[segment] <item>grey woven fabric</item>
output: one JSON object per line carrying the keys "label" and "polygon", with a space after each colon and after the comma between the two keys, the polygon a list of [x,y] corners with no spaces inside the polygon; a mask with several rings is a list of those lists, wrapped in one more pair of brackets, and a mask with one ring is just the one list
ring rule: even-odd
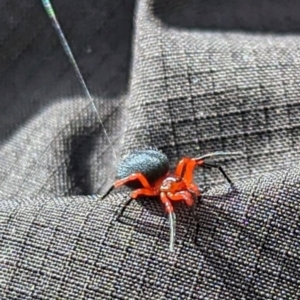
{"label": "grey woven fabric", "polygon": [[231,188],[216,170],[196,171],[195,181],[202,187],[210,187],[195,209],[201,222],[198,233],[191,214],[184,205],[176,205],[177,221],[177,236],[175,254],[168,251],[169,230],[167,218],[158,199],[140,199],[127,208],[120,221],[116,221],[116,213],[129,195],[128,190],[118,190],[101,202],[100,196],[113,182],[117,164],[97,117],[79,84],[40,2],[31,0],[1,1],[0,36],[0,134],[1,144],[0,179],[0,299],[300,299],[300,224],[299,220],[300,198],[299,138],[300,128],[300,54],[299,20],[300,4],[294,1],[221,1],[123,1],[119,0],[85,1],[53,1],[59,18],[92,93],[119,160],[133,149],[155,146],[167,154],[173,168],[182,156],[197,156],[213,151],[243,151],[244,155],[220,160],[235,185]]}

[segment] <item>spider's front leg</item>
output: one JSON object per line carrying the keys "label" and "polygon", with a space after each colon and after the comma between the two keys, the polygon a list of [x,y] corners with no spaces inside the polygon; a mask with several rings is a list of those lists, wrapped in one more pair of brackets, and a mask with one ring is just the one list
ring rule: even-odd
{"label": "spider's front leg", "polygon": [[176,232],[176,216],[174,212],[173,206],[168,198],[166,193],[165,192],[161,192],[160,194],[160,198],[165,207],[165,209],[168,214],[169,219],[170,235],[170,239],[169,248],[170,252],[174,252],[174,247]]}
{"label": "spider's front leg", "polygon": [[190,158],[184,157],[179,161],[179,162],[176,167],[175,174],[175,175],[179,177],[183,177],[184,173],[184,171],[188,162],[190,161]]}
{"label": "spider's front leg", "polygon": [[193,215],[196,220],[197,220],[194,209],[194,204],[195,202],[192,194],[188,191],[181,191],[174,193],[170,192],[166,193],[165,192],[161,192],[160,196],[161,200],[165,207],[166,212],[167,212],[169,217],[170,235],[170,251],[172,252],[174,251],[175,235],[176,229],[175,224],[176,220],[176,216],[173,209],[173,204],[172,206],[171,201],[184,201],[188,206],[192,208]]}
{"label": "spider's front leg", "polygon": [[[195,200],[201,195],[197,187],[197,186],[192,185],[188,187],[191,191],[191,192],[187,190],[186,191],[182,191],[175,193],[167,193],[168,198],[172,200],[173,201],[184,201],[189,208],[190,206],[195,221],[198,221],[198,217],[196,216],[195,209]],[[195,191],[193,190],[194,188],[195,190]]]}
{"label": "spider's front leg", "polygon": [[206,161],[205,160],[200,158],[186,158],[184,159],[185,165],[185,170],[182,169],[184,172],[183,176],[182,176],[187,184],[192,184],[193,180],[193,173],[196,166],[200,166],[205,168],[214,168],[218,169],[229,183],[230,184],[232,184],[232,182],[221,166],[217,164],[204,162]]}
{"label": "spider's front leg", "polygon": [[199,163],[196,159],[184,157],[180,161],[177,165],[175,172],[175,174],[176,176],[184,178],[185,182],[188,184],[192,184],[193,178],[193,172],[196,165],[201,165],[205,162],[203,161],[199,161]]}
{"label": "spider's front leg", "polygon": [[190,207],[194,205],[194,200],[190,192],[186,190],[187,191],[182,191],[174,193],[170,192],[167,193],[167,196],[170,200],[175,201],[183,201]]}

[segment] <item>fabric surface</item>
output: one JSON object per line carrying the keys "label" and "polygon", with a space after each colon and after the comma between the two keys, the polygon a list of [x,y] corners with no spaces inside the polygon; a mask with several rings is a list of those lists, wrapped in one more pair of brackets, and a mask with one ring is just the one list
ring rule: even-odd
{"label": "fabric surface", "polygon": [[[300,137],[300,70],[299,3],[295,1],[192,1],[180,0],[166,1],[154,0],[128,1],[115,0],[87,1],[52,1],[59,19],[81,68],[117,154],[115,158],[90,102],[86,99],[40,1],[31,0],[15,1],[2,0],[0,24],[0,134],[1,144],[0,179],[0,299],[300,299],[300,191]],[[161,203],[155,198],[141,199],[131,204],[117,222],[116,214],[130,193],[125,189],[117,190],[101,202],[101,196],[113,182],[118,161],[132,150],[147,147],[156,147],[168,155],[172,169],[182,156],[197,156],[214,151],[243,151],[243,155],[218,159],[234,183],[232,188],[216,170],[196,170],[195,181],[202,187],[210,187],[195,209],[201,222],[198,233],[191,214],[184,205],[176,205],[177,223],[177,238],[173,255],[169,251],[169,226]]]}

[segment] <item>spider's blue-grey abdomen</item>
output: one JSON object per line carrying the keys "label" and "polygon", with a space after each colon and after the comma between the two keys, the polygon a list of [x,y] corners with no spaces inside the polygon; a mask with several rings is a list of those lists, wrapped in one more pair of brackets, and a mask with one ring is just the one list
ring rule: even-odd
{"label": "spider's blue-grey abdomen", "polygon": [[117,172],[117,179],[121,179],[126,177],[134,173],[141,173],[147,178],[150,183],[153,182],[166,174],[169,170],[169,162],[167,156],[158,150],[154,149],[148,149],[144,150],[136,150],[128,155],[123,161],[119,164]]}

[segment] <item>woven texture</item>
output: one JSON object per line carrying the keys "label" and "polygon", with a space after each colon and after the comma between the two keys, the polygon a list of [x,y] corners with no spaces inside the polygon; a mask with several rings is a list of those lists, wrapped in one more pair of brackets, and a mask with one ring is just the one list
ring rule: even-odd
{"label": "woven texture", "polygon": [[[0,4],[0,91],[0,155],[0,299],[295,299],[300,299],[300,137],[300,54],[299,18],[300,4],[295,1],[229,1],[155,0],[127,1],[116,0],[86,1],[52,1],[81,68],[117,154],[116,161],[92,106],[85,97],[40,1],[26,0],[16,2],[2,0]],[[187,208],[180,204],[175,206],[177,218],[177,238],[173,255],[168,251],[169,225],[160,202],[156,198],[135,200],[125,211],[120,220],[116,222],[116,214],[128,197],[128,190],[117,190],[103,201],[98,200],[113,182],[117,163],[133,149],[156,147],[168,155],[172,169],[182,156],[197,156],[214,151],[243,151],[244,155],[218,159],[234,183],[231,188],[217,170],[200,170],[195,173],[195,181],[202,187],[210,187],[195,209],[200,221],[200,230],[196,232],[196,224]]]}

